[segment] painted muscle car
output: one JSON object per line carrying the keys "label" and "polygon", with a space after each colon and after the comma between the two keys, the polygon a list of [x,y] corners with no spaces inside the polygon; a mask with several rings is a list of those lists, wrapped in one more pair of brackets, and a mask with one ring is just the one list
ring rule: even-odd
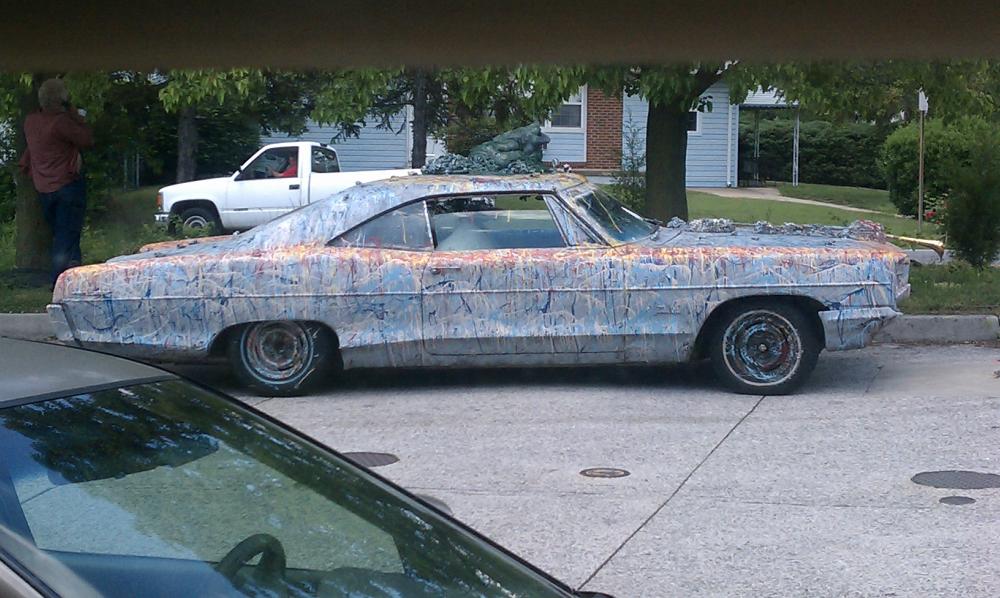
{"label": "painted muscle car", "polygon": [[737,392],[772,394],[791,392],[808,377],[821,351],[861,348],[896,311],[897,299],[909,292],[907,257],[885,240],[878,226],[859,222],[849,227],[735,226],[725,221],[672,222],[664,227],[644,220],[578,175],[428,176],[395,178],[354,187],[237,236],[150,246],[137,254],[67,271],[59,278],[49,310],[60,339],[81,345],[158,360],[199,360],[211,355],[228,356],[239,378],[262,394],[302,393],[331,372],[360,368],[668,363],[710,357],[719,376]]}

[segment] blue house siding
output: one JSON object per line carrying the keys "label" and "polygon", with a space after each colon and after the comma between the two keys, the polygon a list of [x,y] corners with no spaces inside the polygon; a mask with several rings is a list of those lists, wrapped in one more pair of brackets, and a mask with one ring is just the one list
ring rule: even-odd
{"label": "blue house siding", "polygon": [[[379,129],[370,124],[362,128],[359,137],[344,139],[332,144],[337,151],[343,171],[352,171],[403,168],[407,166],[409,154],[406,128],[400,131],[400,127],[404,124],[405,114],[401,113],[392,119],[392,129]],[[331,138],[339,132],[336,127],[322,126],[309,122],[307,131],[300,136],[277,135],[262,137],[261,141],[265,144],[292,140],[311,141],[330,143]]]}
{"label": "blue house siding", "polygon": [[543,131],[551,140],[543,154],[543,158],[546,162],[556,159],[562,162],[586,162],[586,141],[585,128],[578,131],[555,131],[547,129]]}
{"label": "blue house siding", "polygon": [[[688,187],[715,187],[736,186],[738,169],[737,161],[738,151],[738,106],[732,106],[732,119],[729,115],[729,92],[725,83],[716,83],[702,97],[711,96],[712,111],[701,113],[699,131],[689,133],[686,163],[686,183]],[[649,105],[642,97],[628,96],[623,99],[623,153],[626,145],[630,117],[637,130],[641,148],[645,148],[645,128]],[[729,177],[727,180],[727,149],[729,153]]]}

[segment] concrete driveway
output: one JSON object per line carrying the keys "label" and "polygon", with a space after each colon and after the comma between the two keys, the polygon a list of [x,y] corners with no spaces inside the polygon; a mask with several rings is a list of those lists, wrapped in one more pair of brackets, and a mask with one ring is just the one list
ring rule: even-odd
{"label": "concrete driveway", "polygon": [[[400,461],[376,470],[407,488],[443,500],[459,518],[572,585],[625,597],[693,596],[1000,596],[1000,489],[947,489],[917,485],[910,478],[920,472],[957,469],[1000,474],[1000,350],[975,346],[909,347],[882,346],[862,351],[823,355],[813,380],[801,394],[789,397],[737,396],[714,387],[704,367],[660,369],[603,369],[372,373],[356,375],[325,395],[291,399],[246,397],[249,402],[339,450],[393,453]],[[580,471],[592,467],[622,468],[631,474],[620,478],[585,478]],[[185,371],[226,388],[230,380],[207,371]],[[973,504],[947,505],[938,500],[952,495],[973,498]]]}

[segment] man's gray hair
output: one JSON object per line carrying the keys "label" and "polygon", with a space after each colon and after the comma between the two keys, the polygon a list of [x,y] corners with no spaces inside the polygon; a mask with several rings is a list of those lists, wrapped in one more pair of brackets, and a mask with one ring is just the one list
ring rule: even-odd
{"label": "man's gray hair", "polygon": [[41,84],[38,94],[39,102],[40,106],[44,109],[61,108],[63,103],[68,101],[69,96],[65,84],[61,78],[53,78],[45,81]]}

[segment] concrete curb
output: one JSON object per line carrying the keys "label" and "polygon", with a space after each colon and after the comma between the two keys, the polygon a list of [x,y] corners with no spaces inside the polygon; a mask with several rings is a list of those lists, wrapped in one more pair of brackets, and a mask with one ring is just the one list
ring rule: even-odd
{"label": "concrete curb", "polygon": [[28,340],[50,340],[55,338],[53,329],[47,314],[43,313],[0,313],[0,337],[7,337]]}
{"label": "concrete curb", "polygon": [[943,344],[982,341],[996,341],[1000,335],[1000,319],[994,315],[905,315],[892,320],[873,338],[876,342],[899,343],[920,343]]}
{"label": "concrete curb", "polygon": [[[1000,319],[993,315],[905,315],[891,320],[874,338],[875,342],[890,343],[918,343],[943,344],[998,340],[1000,336]],[[0,314],[0,336],[30,340],[49,340],[55,337],[47,314]]]}

